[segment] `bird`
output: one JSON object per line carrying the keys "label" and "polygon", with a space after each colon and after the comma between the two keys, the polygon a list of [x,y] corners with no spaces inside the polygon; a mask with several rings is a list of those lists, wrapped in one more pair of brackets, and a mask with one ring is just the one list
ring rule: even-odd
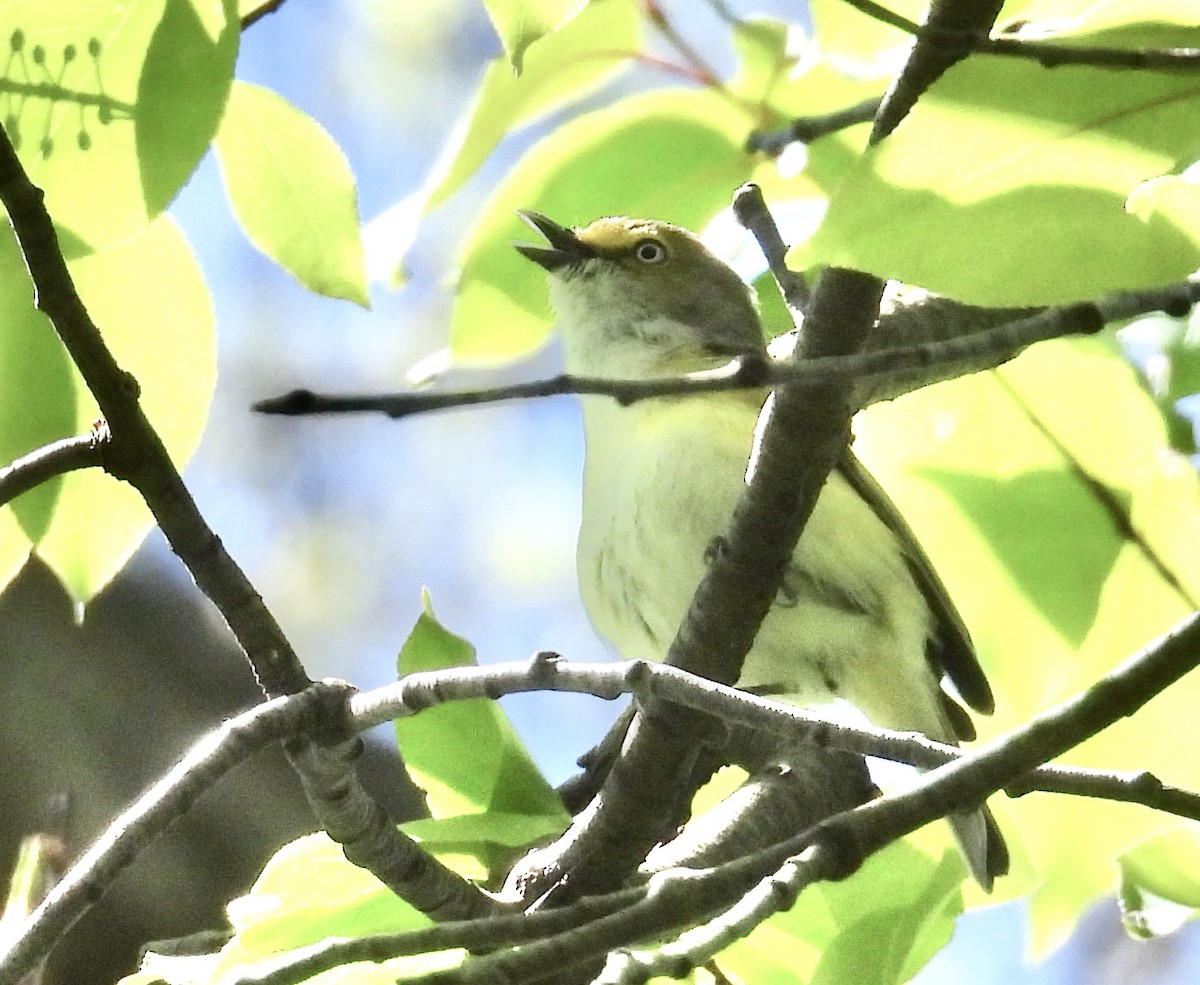
{"label": "bird", "polygon": [[[947,678],[960,700],[978,713],[991,714],[995,702],[965,625],[909,525],[865,466],[847,449],[824,485],[789,565],[780,590],[744,662],[737,687],[800,705],[817,706],[844,699],[878,727],[914,732],[948,744],[976,737],[971,717],[942,686]],[[724,534],[746,479],[756,425],[769,391],[755,388],[651,399],[623,404],[601,393],[582,396],[585,451],[577,571],[584,607],[596,631],[625,659],[663,660],[704,574],[711,547]],[[535,211],[517,212],[545,241],[513,245],[546,271],[568,374],[619,380],[659,378],[720,367],[739,357],[769,358],[753,289],[691,232],[669,222],[620,216],[600,218],[581,228],[567,228]],[[1009,868],[1007,847],[991,812],[986,807],[949,816],[969,871],[986,891]]]}

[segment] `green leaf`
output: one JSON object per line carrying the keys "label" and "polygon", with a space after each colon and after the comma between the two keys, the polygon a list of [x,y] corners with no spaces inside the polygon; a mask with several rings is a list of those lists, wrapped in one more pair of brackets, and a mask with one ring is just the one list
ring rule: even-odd
{"label": "green leaf", "polygon": [[903,840],[873,855],[857,873],[843,882],[819,884],[806,889],[788,912],[777,915],[717,957],[718,965],[737,980],[823,983],[859,982],[872,985],[908,981],[949,939],[963,904],[959,890],[965,871],[956,851],[948,850],[937,861]]}
{"label": "green leaf", "polygon": [[[1024,59],[970,58],[951,69],[922,98],[913,112],[889,139],[868,151],[831,203],[826,219],[811,242],[792,252],[801,267],[821,262],[860,268],[979,304],[1053,304],[1116,290],[1160,285],[1186,276],[1200,261],[1190,207],[1152,208],[1139,216],[1126,211],[1126,198],[1140,182],[1188,164],[1200,151],[1200,134],[1189,124],[1200,106],[1200,83],[1186,73],[1124,73],[1118,86],[1111,71],[1082,65],[1043,69]],[[1143,23],[1102,29],[1069,35],[1073,42],[1118,47],[1197,44],[1200,30]]]}
{"label": "green leaf", "polygon": [[492,197],[464,242],[460,285],[452,318],[451,346],[457,360],[484,362],[511,359],[528,353],[545,340],[551,324],[545,273],[513,250],[510,242],[534,236],[513,214],[516,208],[534,208],[566,225],[588,222],[601,215],[647,215],[698,229],[730,201],[733,190],[748,176],[754,160],[742,148],[751,121],[714,92],[669,90],[643,94],[569,122],[539,142],[522,158]]}
{"label": "green leaf", "polygon": [[234,0],[211,3],[188,0],[136,0],[121,4],[49,4],[39,0],[16,0],[5,7],[5,23],[13,26],[0,41],[8,47],[0,95],[6,128],[31,179],[46,191],[46,205],[60,227],[69,228],[81,241],[97,248],[126,239],[162,211],[193,171],[215,133],[230,84],[239,36]]}
{"label": "green leaf", "polygon": [[229,949],[221,962],[223,966],[311,944],[332,936],[354,937],[428,926],[430,920],[398,897],[368,871],[345,860],[341,847],[323,833],[317,833],[287,844],[272,857],[246,896],[233,900],[228,907],[229,918],[237,935],[236,946]]}
{"label": "green leaf", "polygon": [[738,58],[737,74],[729,85],[731,95],[756,103],[765,103],[773,87],[795,66],[795,59],[787,53],[787,44],[790,26],[782,22],[763,18],[753,18],[737,22],[733,30],[733,42]]}
{"label": "green leaf", "polygon": [[[1200,516],[1196,475],[1188,463],[1170,452],[1155,405],[1107,339],[1041,343],[1002,369],[930,387],[861,413],[856,420],[856,449],[903,511],[963,615],[996,694],[997,714],[977,721],[984,740],[1016,726],[1079,691],[1191,612],[1200,593]],[[1155,828],[1154,814],[1100,801],[1029,797],[994,805],[1012,816],[1005,829],[1020,834],[1038,865],[1036,888],[1020,876],[1000,881],[1000,892],[1034,892],[1031,905],[1033,947],[1040,953],[1064,940],[1085,907],[1113,890],[1113,856]],[[1071,764],[1111,770],[1152,770],[1185,787],[1200,786],[1200,764],[1189,752],[1200,679],[1185,678],[1132,717],[1106,730],[1071,752]],[[1119,534],[1118,522],[1100,503],[1073,463],[1112,492],[1150,552]]]}
{"label": "green leaf", "polygon": [[472,176],[504,136],[534,119],[574,101],[594,90],[640,49],[640,20],[636,6],[629,0],[604,0],[592,3],[561,30],[548,37],[527,55],[523,72],[515,77],[505,59],[497,58],[488,64],[474,102],[430,175],[426,212],[453,194]]}
{"label": "green leaf", "polygon": [[31,544],[14,515],[11,509],[0,509],[0,593],[14,579],[24,566],[30,552]]}
{"label": "green leaf", "polygon": [[[0,405],[0,463],[6,464],[51,442],[78,434],[76,399],[69,360],[48,319],[34,308],[32,286],[18,243],[4,213],[0,211],[0,392],[5,398]],[[48,530],[63,482],[56,478],[18,497],[9,506],[24,535],[24,552],[18,540],[10,542],[14,550],[13,560],[28,553],[29,542],[37,543]]]}
{"label": "green leaf", "polygon": [[450,868],[465,878],[482,883],[502,880],[515,861],[532,844],[561,833],[567,820],[559,804],[556,809],[547,815],[493,811],[449,817],[416,820],[402,825],[403,830]]}
{"label": "green leaf", "polygon": [[[489,812],[559,817],[564,824],[568,819],[554,790],[545,781],[497,702],[483,699],[438,704],[414,716],[397,719],[395,726],[401,754],[415,782],[425,790],[430,812],[435,818]],[[398,658],[399,675],[475,664],[474,651],[471,645],[436,622],[427,593],[423,599],[424,609]]]}
{"label": "green leaf", "polygon": [[1174,931],[1186,920],[1193,918],[1200,905],[1200,830],[1194,825],[1167,828],[1150,836],[1119,856],[1117,861],[1121,876],[1122,918],[1130,932],[1137,937],[1157,936]]}
{"label": "green leaf", "polygon": [[[815,35],[824,59],[859,77],[885,78],[895,74],[912,43],[912,36],[858,10],[839,0],[810,0],[809,10],[813,21]],[[887,9],[918,23],[922,18],[927,4],[922,0],[901,0],[887,3]]]}
{"label": "green leaf", "polygon": [[[208,291],[188,243],[170,217],[163,215],[140,233],[121,244],[72,262],[69,266],[80,295],[119,364],[140,382],[141,405],[180,470],[199,443],[216,380],[214,318]],[[148,532],[153,520],[135,490],[94,469],[64,476],[52,521],[36,548],[78,603],[86,602],[118,572]],[[74,382],[57,397],[76,409],[71,433],[86,433],[99,413],[86,387],[73,371]]]}
{"label": "green leaf", "polygon": [[[369,872],[346,861],[340,847],[322,832],[287,844],[270,860],[248,894],[229,903],[228,910],[235,935],[216,958],[193,966],[203,977],[189,980],[185,965],[171,983],[228,981],[248,975],[262,975],[294,955],[287,953],[336,937],[348,938],[418,929],[429,925],[429,919],[394,894]],[[355,963],[327,973],[314,980],[389,985],[402,975],[433,971],[461,963],[461,952],[441,952],[378,963]],[[148,960],[143,967],[159,970],[160,964]]]}
{"label": "green leaf", "polygon": [[193,172],[215,134],[229,94],[240,29],[233,0],[223,0],[220,18],[214,18],[213,5],[192,0],[166,0],[164,13],[151,38],[138,84],[136,107],[134,112],[137,149],[147,216],[152,217],[164,210]]}
{"label": "green leaf", "polygon": [[247,236],[257,248],[293,274],[308,289],[326,296],[347,299],[369,308],[369,298],[353,174],[341,150],[321,125],[270,90],[238,81],[233,88],[216,142],[219,164],[233,209]]}
{"label": "green leaf", "polygon": [[485,8],[502,42],[506,54],[511,64],[513,74],[519,75],[522,71],[526,49],[541,38],[563,27],[587,6],[587,0],[485,0]]}

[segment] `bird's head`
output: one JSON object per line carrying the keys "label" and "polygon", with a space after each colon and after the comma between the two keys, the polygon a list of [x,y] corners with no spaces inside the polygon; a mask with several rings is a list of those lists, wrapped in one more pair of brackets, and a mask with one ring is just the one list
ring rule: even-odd
{"label": "bird's head", "polygon": [[547,245],[516,244],[518,251],[550,272],[552,303],[558,315],[570,371],[599,376],[634,378],[704,368],[723,363],[738,355],[763,351],[764,342],[751,288],[686,229],[660,221],[620,217],[602,218],[583,228],[570,230],[535,212],[522,211],[518,214],[545,238]]}

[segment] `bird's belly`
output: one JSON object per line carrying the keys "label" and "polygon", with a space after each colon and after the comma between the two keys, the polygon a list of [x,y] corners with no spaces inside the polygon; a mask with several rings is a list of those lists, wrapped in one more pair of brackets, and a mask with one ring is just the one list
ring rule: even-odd
{"label": "bird's belly", "polygon": [[[936,684],[924,660],[931,616],[893,538],[869,507],[837,476],[825,488],[796,551],[786,584],[766,617],[737,682],[740,687],[808,706],[844,697],[879,725],[938,733],[940,716],[929,700]],[[625,659],[664,659],[703,575],[714,539],[725,533],[745,475],[727,448],[708,445],[697,435],[683,462],[672,449],[632,448],[624,469],[585,476],[585,509],[578,550],[578,571],[583,600],[595,628]]]}

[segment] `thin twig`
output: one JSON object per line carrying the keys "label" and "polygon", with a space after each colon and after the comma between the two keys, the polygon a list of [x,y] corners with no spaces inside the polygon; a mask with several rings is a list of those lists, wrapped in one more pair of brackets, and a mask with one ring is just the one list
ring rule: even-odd
{"label": "thin twig", "polygon": [[[393,684],[352,696],[350,707],[356,730],[365,730],[442,702],[483,698],[541,690],[583,693],[609,701],[628,693],[641,705],[657,702],[685,706],[730,723],[779,735],[794,741],[931,769],[972,754],[913,733],[836,723],[804,709],[708,681],[674,667],[637,661],[615,664],[570,663],[542,653],[529,662],[458,668],[410,674]],[[1032,770],[1005,790],[1015,797],[1032,792],[1060,793],[1133,803],[1200,821],[1200,794],[1164,784],[1146,772],[1126,773],[1049,765]]]}
{"label": "thin twig", "polygon": [[448,921],[429,927],[405,932],[334,941],[260,975],[251,974],[235,981],[231,985],[294,985],[338,966],[361,961],[381,962],[393,958],[461,948],[474,952],[490,951],[534,941],[549,935],[562,933],[628,908],[644,899],[649,891],[642,886],[625,889],[603,896],[584,898],[566,907],[462,921]]}
{"label": "thin twig", "polygon": [[107,430],[99,428],[89,434],[59,440],[36,450],[14,461],[11,465],[0,469],[0,507],[22,494],[53,478],[78,469],[103,466],[103,445],[108,441]]}
{"label": "thin twig", "polygon": [[240,28],[243,32],[268,15],[274,13],[283,6],[286,0],[267,0],[262,4],[245,14],[240,20]]}
{"label": "thin twig", "polygon": [[[836,816],[754,854],[700,871],[670,870],[652,878],[647,898],[576,930],[469,960],[465,965],[419,979],[425,985],[450,985],[487,980],[535,982],[653,936],[662,928],[694,927],[664,954],[661,965],[652,955],[639,954],[636,962],[679,978],[689,967],[703,962],[730,937],[740,938],[772,914],[790,906],[802,888],[819,880],[843,878],[855,871],[867,857],[885,845],[951,811],[973,808],[992,792],[1036,772],[1040,766],[1136,710],[1200,662],[1200,617],[1198,613],[1080,694],[996,740],[924,775],[905,791],[893,793]],[[639,969],[623,974],[630,955],[618,951],[606,970],[604,982],[643,981]],[[545,676],[549,664],[526,670]]]}
{"label": "thin twig", "polygon": [[786,264],[787,247],[767,206],[760,189],[756,184],[748,183],[738,188],[734,195],[732,207],[735,215],[742,226],[754,235],[788,306],[794,312],[802,312],[809,299],[810,290],[802,274],[790,270]]}
{"label": "thin twig", "polygon": [[853,106],[825,114],[800,117],[796,118],[783,130],[771,132],[755,132],[748,138],[747,149],[752,152],[761,152],[773,157],[779,156],[788,145],[794,142],[809,144],[823,137],[853,126],[871,122],[878,111],[882,97],[870,97]]}
{"label": "thin twig", "polygon": [[[1082,693],[979,750],[968,752],[905,733],[834,725],[801,710],[698,678],[672,667],[636,661],[620,664],[571,664],[542,652],[526,663],[420,672],[386,687],[352,696],[350,709],[359,730],[444,702],[540,690],[571,691],[610,699],[628,691],[639,699],[683,703],[729,721],[800,737],[807,741],[933,768],[953,761],[959,774],[988,774],[990,782],[1019,793],[1042,790],[1145,804],[1190,818],[1200,818],[1200,795],[1162,785],[1151,774],[1121,774],[1041,764],[1133,712],[1200,661],[1200,617],[1194,616]],[[835,818],[762,852],[696,874],[662,873],[645,888],[581,901],[561,910],[540,910],[533,914],[448,923],[423,930],[334,944],[264,976],[243,979],[240,985],[284,985],[353,960],[373,960],[461,947],[471,950],[512,946],[565,948],[576,962],[645,937],[667,911],[674,927],[725,910],[664,954],[674,968],[683,954],[690,961],[701,961],[711,945],[744,932],[791,902],[801,887],[833,873],[839,864],[828,849]],[[877,817],[893,813],[886,803],[901,798],[923,804],[924,815],[904,814],[908,831],[938,816],[922,795],[893,794],[850,813],[856,826],[881,824]],[[526,959],[499,955],[473,962],[474,973],[501,963],[521,980],[535,979]],[[946,771],[936,769],[917,784],[936,788],[946,782]],[[574,928],[603,926],[583,950]],[[426,981],[463,981],[457,969]],[[894,831],[870,839],[875,848],[900,835]],[[656,955],[638,954],[637,961],[663,968]],[[1001,776],[1023,760],[1028,765],[1019,775]],[[802,854],[816,840],[825,848]]]}
{"label": "thin twig", "polygon": [[53,222],[45,208],[42,193],[30,183],[7,135],[0,130],[0,197],[18,240],[36,290],[37,306],[48,318],[99,405],[111,434],[105,450],[105,468],[111,474],[130,482],[140,492],[175,553],[185,562],[201,590],[211,599],[226,620],[251,663],[259,683],[269,697],[302,691],[310,682],[290,644],[239,566],[233,561],[202,517],[160,438],[140,408],[138,382],[118,365],[79,297],[60,250]]}
{"label": "thin twig", "polygon": [[[848,356],[819,357],[797,362],[743,358],[719,369],[651,380],[621,380],[560,374],[547,379],[468,391],[361,395],[328,395],[303,389],[255,403],[254,410],[263,413],[292,416],[323,414],[375,412],[397,418],[446,409],[494,403],[507,400],[575,394],[606,395],[625,405],[648,399],[777,386],[790,383],[817,386],[844,379],[861,381],[935,366],[976,360],[989,367],[1035,343],[1074,334],[1090,334],[1111,322],[1158,310],[1184,315],[1200,298],[1200,282],[1188,281],[1155,290],[1118,293],[1089,302],[1055,308],[966,335],[909,346],[876,350]],[[900,394],[889,390],[889,399]]]}
{"label": "thin twig", "polygon": [[692,68],[700,84],[714,88],[722,88],[719,77],[703,57],[678,31],[670,21],[657,0],[642,0],[641,5],[647,19],[683,58]]}
{"label": "thin twig", "polygon": [[1099,46],[1072,45],[1049,41],[1012,38],[995,38],[984,32],[956,30],[932,24],[919,24],[871,0],[843,0],[849,5],[870,17],[916,37],[945,42],[978,53],[1024,58],[1035,61],[1048,68],[1070,65],[1087,65],[1099,67],[1158,71],[1195,71],[1200,69],[1200,49],[1187,47],[1128,49]]}

